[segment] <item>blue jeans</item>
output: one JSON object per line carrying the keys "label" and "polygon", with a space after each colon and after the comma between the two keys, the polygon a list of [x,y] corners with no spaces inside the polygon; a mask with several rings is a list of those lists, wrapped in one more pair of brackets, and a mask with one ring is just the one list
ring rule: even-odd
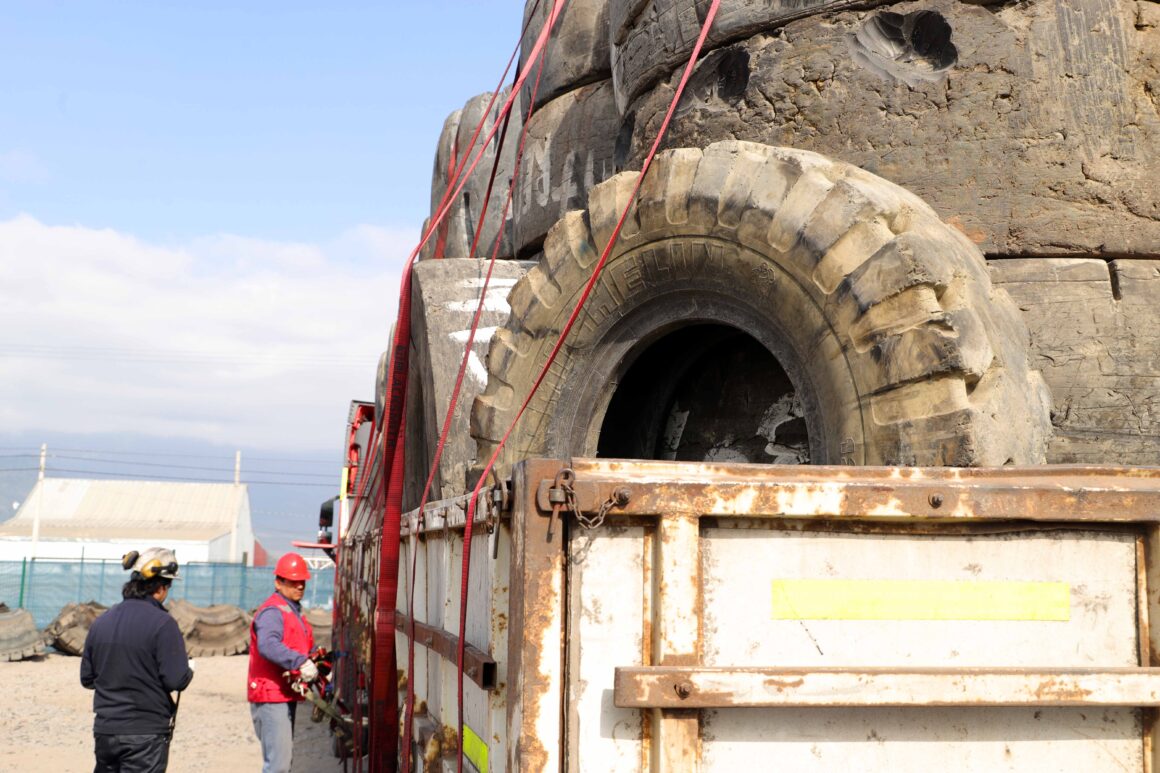
{"label": "blue jeans", "polygon": [[293,732],[297,702],[285,703],[250,703],[250,710],[255,732],[261,744],[263,759],[263,773],[289,773],[291,769],[293,746]]}

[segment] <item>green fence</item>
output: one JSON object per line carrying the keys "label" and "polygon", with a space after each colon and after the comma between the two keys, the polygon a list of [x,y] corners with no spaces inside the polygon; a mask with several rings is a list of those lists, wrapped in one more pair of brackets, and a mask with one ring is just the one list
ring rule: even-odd
{"label": "green fence", "polygon": [[[129,576],[118,560],[63,560],[32,559],[21,561],[0,561],[0,601],[12,608],[24,608],[30,612],[39,628],[45,628],[67,603],[95,601],[110,606],[121,600],[121,589]],[[251,611],[274,591],[273,567],[249,567],[227,563],[192,563],[180,565],[180,578],[171,586],[170,599],[183,599],[198,607],[229,603]],[[313,571],[303,601],[305,607],[331,607],[333,599],[334,567]]]}

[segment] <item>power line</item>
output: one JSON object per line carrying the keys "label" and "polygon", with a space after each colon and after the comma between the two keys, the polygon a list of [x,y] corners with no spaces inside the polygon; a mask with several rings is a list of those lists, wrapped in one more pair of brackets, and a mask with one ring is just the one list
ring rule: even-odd
{"label": "power line", "polygon": [[[73,469],[52,468],[51,472],[57,472],[96,475],[105,475],[143,479],[179,482],[210,483],[227,483],[232,484],[233,480],[207,480],[203,478],[195,478],[102,471]],[[326,488],[331,489],[336,487],[332,484],[271,480],[245,479],[240,482],[249,485],[271,485]],[[36,471],[36,467],[29,470]]]}
{"label": "power line", "polygon": [[[123,456],[162,457],[200,459],[216,459],[231,458],[225,454],[195,454],[168,452],[138,452],[101,449],[67,448],[53,446],[54,451],[61,451],[75,453],[101,454],[112,456]],[[243,451],[243,459],[250,461],[268,461],[299,464],[338,464],[341,459],[297,459],[285,457],[265,457],[247,456]],[[34,447],[30,451],[28,446],[16,446],[14,447],[0,447],[0,451],[28,451],[20,456],[39,456],[39,447]]]}
{"label": "power line", "polygon": [[123,361],[220,363],[224,364],[262,362],[268,364],[325,364],[369,367],[370,358],[361,355],[293,352],[278,353],[264,349],[253,351],[233,353],[210,351],[100,346],[0,343],[0,356],[7,356],[40,359],[60,359],[101,360],[118,359]]}
{"label": "power line", "polygon": [[[163,468],[231,473],[233,472],[233,467],[205,467],[190,465],[171,464],[154,462],[106,460],[85,456],[74,456],[66,454],[58,454],[50,453],[49,458],[66,459],[77,461],[89,461],[98,463],[128,465],[147,467],[159,467]],[[273,474],[294,477],[309,477],[314,478],[337,479],[337,474],[309,473],[274,470],[253,470],[250,472]]]}

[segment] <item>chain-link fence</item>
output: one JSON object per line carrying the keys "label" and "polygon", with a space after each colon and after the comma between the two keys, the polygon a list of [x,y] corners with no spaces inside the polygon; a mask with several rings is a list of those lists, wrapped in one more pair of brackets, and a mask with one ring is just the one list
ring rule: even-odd
{"label": "chain-link fence", "polygon": [[[67,603],[95,601],[110,607],[121,600],[121,588],[129,577],[119,560],[66,560],[29,559],[22,561],[0,561],[0,601],[12,608],[24,608],[30,612],[39,628],[45,628]],[[181,565],[178,580],[171,586],[170,599],[183,599],[197,606],[229,604],[251,611],[274,591],[273,567],[249,567],[227,563],[192,563]],[[313,571],[302,602],[305,607],[331,607],[333,599],[334,566]]]}

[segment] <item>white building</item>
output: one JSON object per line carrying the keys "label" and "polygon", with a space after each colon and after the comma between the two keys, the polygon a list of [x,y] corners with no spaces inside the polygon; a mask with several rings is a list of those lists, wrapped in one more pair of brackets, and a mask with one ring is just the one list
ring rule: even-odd
{"label": "white building", "polygon": [[245,484],[223,483],[197,483],[46,478],[39,480],[12,518],[0,524],[0,562],[34,558],[120,559],[126,552],[161,545],[175,550],[179,563],[204,562],[230,562],[254,565],[255,539],[252,527],[248,490]]}

